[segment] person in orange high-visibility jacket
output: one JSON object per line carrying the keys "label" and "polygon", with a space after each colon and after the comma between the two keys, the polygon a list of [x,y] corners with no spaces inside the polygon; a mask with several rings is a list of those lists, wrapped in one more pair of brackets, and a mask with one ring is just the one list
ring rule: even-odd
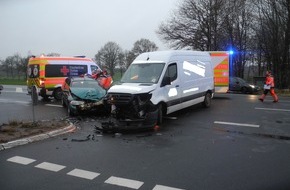
{"label": "person in orange high-visibility jacket", "polygon": [[274,82],[274,78],[271,73],[271,71],[267,71],[266,74],[265,84],[264,87],[264,91],[260,98],[258,99],[262,102],[263,102],[265,98],[269,91],[270,93],[271,94],[273,98],[273,102],[278,102],[278,98],[277,94],[276,94],[274,89],[275,85]]}

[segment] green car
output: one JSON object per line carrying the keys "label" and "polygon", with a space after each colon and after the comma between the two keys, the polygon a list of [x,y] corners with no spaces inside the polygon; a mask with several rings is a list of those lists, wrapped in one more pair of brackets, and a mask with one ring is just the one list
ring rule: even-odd
{"label": "green car", "polygon": [[70,116],[74,116],[83,113],[95,111],[103,113],[107,112],[106,106],[104,104],[104,99],[107,93],[107,91],[102,87],[100,85],[97,80],[87,77],[76,77],[72,78],[66,78],[64,83],[62,86],[62,105],[67,108],[68,114]]}

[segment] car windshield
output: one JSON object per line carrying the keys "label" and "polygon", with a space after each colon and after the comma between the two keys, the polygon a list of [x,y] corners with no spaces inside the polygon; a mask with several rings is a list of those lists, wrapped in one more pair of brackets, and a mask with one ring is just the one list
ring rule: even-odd
{"label": "car windshield", "polygon": [[145,83],[156,84],[158,81],[165,64],[163,63],[140,63],[136,64],[131,64],[125,73],[121,80],[122,83]]}

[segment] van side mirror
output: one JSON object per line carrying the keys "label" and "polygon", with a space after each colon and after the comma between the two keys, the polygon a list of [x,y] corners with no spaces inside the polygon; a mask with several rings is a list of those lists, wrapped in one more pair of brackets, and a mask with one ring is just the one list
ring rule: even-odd
{"label": "van side mirror", "polygon": [[172,84],[171,83],[170,77],[169,76],[165,76],[162,81],[161,86],[162,87],[168,85]]}

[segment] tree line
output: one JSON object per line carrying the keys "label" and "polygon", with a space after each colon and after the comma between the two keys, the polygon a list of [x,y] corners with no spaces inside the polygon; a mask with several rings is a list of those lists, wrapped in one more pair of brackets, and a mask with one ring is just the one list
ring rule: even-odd
{"label": "tree line", "polygon": [[276,86],[280,88],[290,88],[290,83],[289,79],[290,73],[290,62],[289,58],[290,52],[290,0],[222,0],[183,0],[175,11],[172,17],[167,21],[162,23],[157,32],[160,37],[164,42],[169,44],[171,48],[179,49],[182,48],[206,51],[234,50],[235,53],[231,65],[232,71],[231,75],[244,78],[245,70],[246,66],[253,65],[253,71],[255,76],[263,76],[266,70],[272,70],[275,77]]}
{"label": "tree line", "polygon": [[[158,37],[172,49],[187,49],[205,51],[223,51],[234,50],[234,54],[231,61],[231,76],[236,76],[244,78],[246,68],[250,68],[253,76],[263,76],[266,70],[271,70],[274,74],[277,88],[290,88],[290,82],[289,78],[290,74],[290,0],[242,0],[238,1],[234,0],[182,0],[177,6],[169,18],[160,24],[156,31]],[[97,52],[94,58],[96,62],[102,66],[107,68],[113,76],[117,65],[121,70],[127,68],[137,55],[144,52],[158,50],[156,44],[146,39],[141,39],[135,42],[132,49],[123,51],[121,47],[115,42],[108,42]],[[18,54],[1,61],[1,66],[5,71],[7,75],[17,75],[17,72],[26,72],[25,67],[21,66],[22,63],[27,62],[27,58],[21,58]]]}
{"label": "tree line", "polygon": [[[147,39],[142,38],[135,42],[132,49],[123,51],[120,45],[115,42],[108,42],[98,51],[93,59],[99,64],[101,68],[106,68],[113,77],[117,66],[123,72],[138,55],[144,52],[155,51],[159,49],[156,44]],[[4,75],[8,78],[16,78],[20,79],[22,77],[26,78],[27,67],[30,56],[25,57],[21,57],[20,54],[14,54],[16,55],[9,56],[4,60],[0,60],[0,73],[5,73]],[[58,57],[62,55],[58,53],[49,53],[44,56],[51,56]]]}

